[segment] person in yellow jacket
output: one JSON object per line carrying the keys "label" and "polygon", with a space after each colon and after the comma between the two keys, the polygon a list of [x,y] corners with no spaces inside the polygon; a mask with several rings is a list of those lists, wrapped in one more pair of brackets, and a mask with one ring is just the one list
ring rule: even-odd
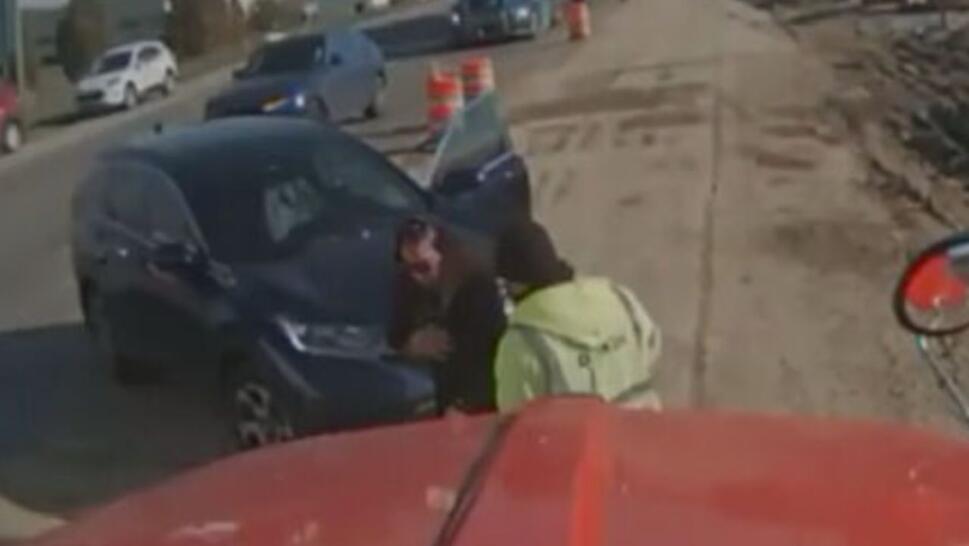
{"label": "person in yellow jacket", "polygon": [[531,399],[552,395],[581,394],[594,395],[626,407],[659,410],[661,405],[653,384],[655,366],[661,351],[661,334],[632,291],[607,279],[577,277],[571,267],[559,257],[546,230],[535,222],[526,222],[509,228],[500,238],[496,252],[497,274],[504,281],[507,292],[516,303],[498,347],[495,364],[496,399],[499,412],[514,411]]}

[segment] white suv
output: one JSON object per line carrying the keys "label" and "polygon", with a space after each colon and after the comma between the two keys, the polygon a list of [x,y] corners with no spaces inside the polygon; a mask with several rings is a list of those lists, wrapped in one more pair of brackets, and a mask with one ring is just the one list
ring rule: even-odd
{"label": "white suv", "polygon": [[165,45],[157,41],[145,41],[126,45],[108,50],[95,61],[89,74],[82,78],[77,85],[77,101],[81,110],[86,111],[118,108],[133,109],[151,91],[159,91],[166,95],[171,94],[174,90],[178,70],[174,55]]}

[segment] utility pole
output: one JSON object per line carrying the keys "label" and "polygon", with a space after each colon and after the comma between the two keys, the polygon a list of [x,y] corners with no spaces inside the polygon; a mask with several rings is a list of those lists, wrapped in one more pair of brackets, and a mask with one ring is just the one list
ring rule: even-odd
{"label": "utility pole", "polygon": [[20,96],[24,96],[26,91],[26,76],[25,55],[22,11],[20,4],[20,0],[9,0],[13,5],[13,44],[15,55],[15,75],[18,92]]}
{"label": "utility pole", "polygon": [[948,7],[948,0],[935,0],[934,3],[939,13],[940,19],[940,24],[942,29],[947,30],[949,29]]}

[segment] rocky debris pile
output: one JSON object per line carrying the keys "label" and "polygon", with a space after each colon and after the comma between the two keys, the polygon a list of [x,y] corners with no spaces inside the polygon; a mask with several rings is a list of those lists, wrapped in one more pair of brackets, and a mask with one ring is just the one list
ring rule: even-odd
{"label": "rocky debris pile", "polygon": [[881,77],[895,84],[893,107],[887,115],[887,122],[901,140],[931,162],[942,174],[969,176],[969,27],[952,31],[919,32],[896,38],[883,50],[871,53],[870,58],[872,65]]}

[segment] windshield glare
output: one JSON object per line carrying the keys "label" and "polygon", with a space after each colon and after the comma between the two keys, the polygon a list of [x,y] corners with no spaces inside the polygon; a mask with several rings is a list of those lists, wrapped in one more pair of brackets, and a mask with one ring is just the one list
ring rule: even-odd
{"label": "windshield glare", "polygon": [[251,76],[277,74],[307,70],[322,62],[324,58],[325,45],[322,39],[305,40],[304,39],[267,46],[254,54],[245,75]]}
{"label": "windshield glare", "polygon": [[345,224],[344,219],[393,214],[408,214],[419,211],[422,200],[407,178],[376,154],[358,142],[328,142],[324,145],[304,152],[289,150],[274,153],[272,157],[255,154],[227,169],[224,162],[195,172],[200,181],[185,187],[188,201],[214,256],[225,263],[250,263],[276,260],[297,252],[309,241],[324,233],[331,232]]}
{"label": "windshield glare", "polygon": [[104,74],[119,71],[128,67],[132,56],[132,52],[120,52],[106,55],[97,61],[94,70],[94,74]]}

